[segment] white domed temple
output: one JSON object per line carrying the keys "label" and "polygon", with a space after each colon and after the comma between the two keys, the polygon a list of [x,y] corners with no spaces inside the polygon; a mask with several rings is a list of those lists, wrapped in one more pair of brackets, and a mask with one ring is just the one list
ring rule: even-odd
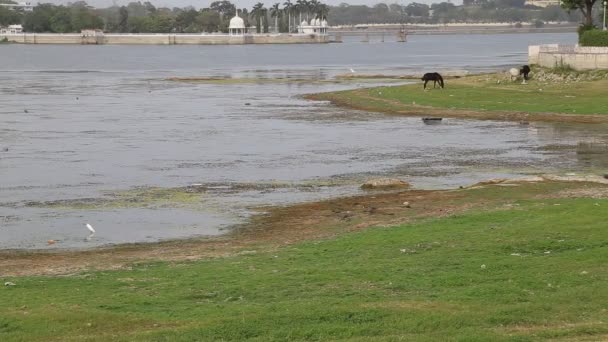
{"label": "white domed temple", "polygon": [[244,20],[238,16],[238,12],[230,21],[229,26],[229,34],[232,35],[244,35],[246,32],[246,28],[244,22]]}

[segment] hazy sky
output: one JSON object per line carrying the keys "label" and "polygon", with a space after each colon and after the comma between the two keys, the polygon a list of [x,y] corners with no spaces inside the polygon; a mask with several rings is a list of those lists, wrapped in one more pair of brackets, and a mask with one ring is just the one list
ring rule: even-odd
{"label": "hazy sky", "polygon": [[[350,0],[346,1],[342,0],[326,0],[321,2],[331,5],[337,5],[343,2],[351,4],[358,4],[373,5],[381,2],[388,3],[396,3],[407,4],[411,2],[425,3],[430,4],[430,3],[448,1],[446,0],[388,0],[384,1],[378,0]],[[150,0],[155,6],[170,7],[183,7],[191,5],[197,8],[207,7],[213,0]],[[230,1],[240,8],[244,7],[251,8],[255,3],[260,2],[264,3],[267,7],[277,2],[283,3],[285,0],[277,1],[279,0],[234,0],[236,1]],[[86,0],[91,5],[97,7],[107,7],[115,3],[118,5],[124,5],[135,0]],[[78,0],[29,0],[35,3],[46,3],[65,4],[69,2],[75,2]],[[461,0],[451,1],[456,4]],[[16,0],[18,2],[25,1],[27,0]],[[143,2],[146,0],[141,0],[139,1]]]}

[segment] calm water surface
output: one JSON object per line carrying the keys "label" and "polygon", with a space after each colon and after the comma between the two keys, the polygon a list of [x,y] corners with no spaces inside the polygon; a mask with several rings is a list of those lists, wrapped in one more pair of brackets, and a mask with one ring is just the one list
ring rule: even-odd
{"label": "calm water surface", "polygon": [[[354,70],[358,73],[417,73],[428,70],[466,70],[472,72],[502,69],[526,62],[528,43],[573,43],[576,34],[526,34],[510,35],[414,36],[405,44],[347,42],[343,44],[282,46],[274,45],[244,46],[0,46],[0,248],[80,248],[108,244],[222,234],[228,226],[245,220],[254,206],[280,204],[358,193],[358,185],[370,177],[394,176],[409,180],[418,188],[454,187],[493,177],[546,172],[594,172],[608,165],[587,147],[606,143],[606,127],[594,126],[535,124],[524,126],[514,123],[449,119],[438,125],[424,125],[419,118],[402,118],[335,108],[325,103],[305,101],[298,96],[308,93],[367,86],[371,83],[335,81],[334,76]],[[99,197],[108,191],[123,191],[139,187],[181,187],[200,183],[211,187],[197,210],[169,207],[94,209],[44,208],[31,206],[27,203]],[[218,84],[193,84],[165,81],[170,76],[210,76],[255,79],[283,79],[269,82],[229,82]],[[85,221],[99,230],[94,239],[86,241]],[[48,239],[59,240],[58,244],[47,246]],[[569,145],[574,148],[550,148]]]}

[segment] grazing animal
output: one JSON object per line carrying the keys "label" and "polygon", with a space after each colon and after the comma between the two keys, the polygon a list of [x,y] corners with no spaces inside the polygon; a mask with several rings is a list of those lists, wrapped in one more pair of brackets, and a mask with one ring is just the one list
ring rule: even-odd
{"label": "grazing animal", "polygon": [[509,72],[511,76],[511,80],[517,79],[521,74],[522,76],[523,74],[524,82],[528,80],[529,80],[530,67],[528,65],[524,65],[521,69],[513,68],[510,69]]}
{"label": "grazing animal", "polygon": [[520,72],[523,76],[525,81],[529,80],[530,67],[528,65],[524,65],[520,70]]}
{"label": "grazing animal", "polygon": [[423,89],[426,89],[426,86],[429,81],[433,81],[434,83],[434,89],[435,87],[437,82],[441,86],[439,87],[444,88],[444,82],[442,77],[439,73],[435,72],[433,73],[425,73],[421,79],[424,83]]}

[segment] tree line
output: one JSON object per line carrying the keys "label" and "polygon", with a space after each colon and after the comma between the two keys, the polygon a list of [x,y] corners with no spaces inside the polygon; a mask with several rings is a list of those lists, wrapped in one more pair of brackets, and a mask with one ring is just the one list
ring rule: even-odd
{"label": "tree line", "polygon": [[[156,7],[149,2],[132,2],[125,6],[115,6],[99,9],[93,8],[82,0],[68,5],[39,4],[32,12],[23,12],[0,7],[0,25],[23,24],[25,32],[53,32],[58,33],[79,32],[83,29],[101,29],[106,32],[125,33],[173,33],[228,32],[229,21],[237,13],[244,20],[246,27],[255,27],[255,32],[295,32],[300,22],[316,18],[327,21],[332,25],[347,25],[377,23],[445,23],[468,22],[515,22],[580,21],[581,15],[575,11],[570,12],[558,6],[552,6],[541,8],[525,5],[525,0],[464,0],[460,7],[448,2],[435,3],[430,5],[413,2],[406,5],[380,3],[374,6],[341,4],[337,6],[329,6],[316,0],[288,0],[283,3],[275,3],[269,7],[260,2],[250,8],[238,8],[228,0],[212,2],[208,7],[198,10],[192,7],[180,8]],[[576,9],[576,1],[584,6],[585,2],[596,0],[564,0],[563,4],[569,1],[568,10]]]}

